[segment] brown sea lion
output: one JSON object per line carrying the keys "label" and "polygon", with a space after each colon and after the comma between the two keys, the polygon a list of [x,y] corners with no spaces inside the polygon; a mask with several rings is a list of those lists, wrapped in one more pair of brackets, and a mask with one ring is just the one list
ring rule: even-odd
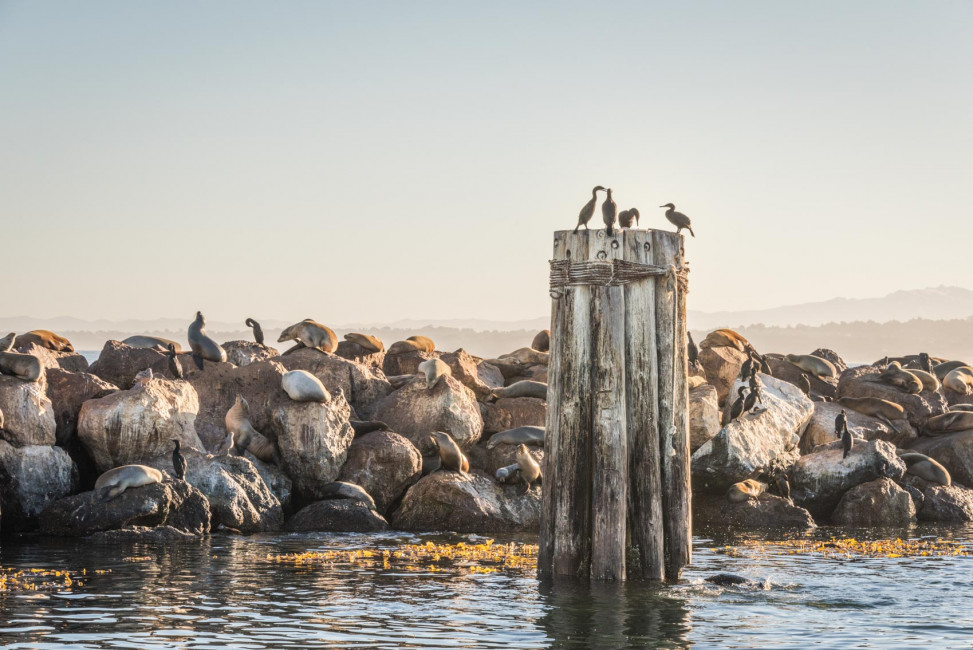
{"label": "brown sea lion", "polygon": [[521,426],[496,433],[490,437],[486,444],[487,449],[492,449],[501,444],[526,444],[543,446],[545,439],[545,428],[538,426]]}
{"label": "brown sea lion", "polygon": [[417,352],[424,351],[423,347],[414,341],[408,340],[401,341],[397,341],[390,346],[387,351],[387,355],[390,356],[412,352]]}
{"label": "brown sea lion", "polygon": [[533,339],[530,347],[541,352],[549,352],[550,348],[550,330],[546,329],[538,333]]}
{"label": "brown sea lion", "polygon": [[907,473],[912,474],[930,482],[947,486],[951,485],[951,477],[947,469],[935,460],[923,454],[910,451],[898,451],[898,455],[907,465]]}
{"label": "brown sea lion", "polygon": [[278,457],[274,444],[265,436],[254,428],[249,419],[249,405],[246,399],[241,395],[237,394],[233,405],[227,412],[225,418],[225,424],[227,432],[233,435],[233,445],[242,456],[243,451],[248,451],[263,462],[272,462],[277,463]]}
{"label": "brown sea lion", "polygon": [[297,341],[306,347],[317,349],[326,353],[332,353],[337,349],[338,339],[334,331],[327,327],[310,319],[305,319],[300,322],[285,328],[278,338],[278,342],[285,342],[291,340]]}
{"label": "brown sea lion", "polygon": [[933,367],[933,372],[940,381],[942,381],[948,373],[960,367],[971,367],[966,362],[957,360],[953,360],[938,364]]}
{"label": "brown sea lion", "polygon": [[882,370],[879,376],[881,382],[894,386],[901,389],[910,394],[919,394],[922,390],[922,383],[917,376],[901,368],[901,365],[897,362],[892,362]]}
{"label": "brown sea lion", "polygon": [[9,334],[0,339],[0,352],[7,352],[11,350],[13,346],[14,342],[16,338],[16,333],[10,332]]}
{"label": "brown sea lion", "polygon": [[513,383],[505,387],[494,388],[491,393],[494,398],[506,398],[531,397],[546,400],[547,398],[548,384],[530,380],[521,380]]}
{"label": "brown sea lion", "polygon": [[377,353],[385,351],[384,343],[376,337],[362,333],[352,332],[344,335],[344,339],[357,345],[370,352]]}
{"label": "brown sea lion", "polygon": [[74,348],[69,340],[50,331],[46,330],[32,330],[16,337],[14,347],[18,348],[32,344],[52,350],[62,352],[74,352]]}
{"label": "brown sea lion", "polygon": [[747,479],[732,485],[727,492],[727,499],[732,503],[737,503],[746,501],[749,499],[756,499],[767,490],[767,484],[761,482],[754,479]]}
{"label": "brown sea lion", "polygon": [[520,444],[517,448],[515,457],[518,465],[520,478],[524,485],[524,493],[528,492],[534,482],[542,481],[542,474],[540,466],[530,453],[526,445]]}
{"label": "brown sea lion", "polygon": [[860,398],[842,397],[837,400],[838,403],[851,409],[857,412],[884,420],[891,425],[890,420],[901,419],[905,417],[904,408],[900,405],[894,403],[884,399],[869,397]]}
{"label": "brown sea lion", "polygon": [[742,352],[745,352],[753,347],[747,339],[732,330],[724,328],[709,333],[699,345],[700,350],[712,347],[732,347]]}
{"label": "brown sea lion", "polygon": [[223,347],[205,333],[205,319],[201,312],[197,311],[196,317],[188,329],[187,336],[194,360],[199,369],[203,369],[203,361],[222,362],[227,361],[227,355]]}
{"label": "brown sea lion", "polygon": [[783,358],[805,372],[821,377],[837,377],[838,373],[834,365],[829,361],[813,355],[802,355],[788,354]]}
{"label": "brown sea lion", "polygon": [[441,461],[441,468],[445,470],[458,472],[464,475],[469,472],[469,462],[467,458],[453,438],[448,433],[442,432],[432,432],[429,437],[437,447]]}
{"label": "brown sea lion", "polygon": [[108,501],[116,497],[130,487],[137,487],[162,482],[162,472],[157,469],[143,465],[132,464],[114,468],[105,472],[98,477],[94,487],[95,491],[103,490],[102,501]]}
{"label": "brown sea lion", "polygon": [[973,368],[966,366],[960,366],[946,373],[942,380],[942,386],[947,389],[956,393],[964,395],[973,392]]}
{"label": "brown sea lion", "polygon": [[25,381],[35,382],[40,379],[42,372],[42,367],[39,359],[33,355],[10,352],[0,352],[0,374],[11,375],[16,377]]}
{"label": "brown sea lion", "polygon": [[419,335],[415,335],[407,338],[407,340],[414,342],[420,351],[431,353],[435,351],[435,345],[432,339]]}
{"label": "brown sea lion", "polygon": [[163,351],[167,350],[169,345],[172,345],[177,353],[182,351],[181,345],[174,341],[165,338],[145,335],[133,335],[121,341],[121,342],[133,348],[140,348],[157,349]]}
{"label": "brown sea lion", "polygon": [[929,417],[923,424],[923,431],[929,435],[935,435],[973,429],[973,412],[963,411],[953,411]]}

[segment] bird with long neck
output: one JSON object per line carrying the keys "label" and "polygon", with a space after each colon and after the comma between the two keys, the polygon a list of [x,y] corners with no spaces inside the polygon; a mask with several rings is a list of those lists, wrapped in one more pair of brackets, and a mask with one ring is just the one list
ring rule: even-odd
{"label": "bird with long neck", "polygon": [[577,233],[579,228],[583,225],[588,229],[588,222],[592,219],[597,201],[597,191],[605,191],[605,188],[601,186],[595,186],[592,190],[592,197],[583,207],[579,213],[579,217],[578,224],[573,232]]}
{"label": "bird with long neck", "polygon": [[691,227],[691,223],[689,217],[682,213],[675,211],[675,205],[670,203],[660,206],[661,207],[667,208],[665,215],[668,221],[677,227],[676,233],[679,234],[683,228],[688,229],[691,235],[695,237],[694,233]]}
{"label": "bird with long neck", "polygon": [[613,236],[613,226],[616,218],[617,208],[615,201],[612,198],[612,192],[611,187],[606,190],[607,196],[602,206],[603,220],[606,226],[607,236]]}
{"label": "bird with long neck", "polygon": [[183,379],[184,376],[182,367],[177,355],[174,344],[169,342],[167,349],[168,368],[174,379]]}
{"label": "bird with long neck", "polygon": [[619,226],[623,228],[632,228],[634,222],[637,228],[639,213],[636,208],[630,208],[630,209],[619,212],[618,217]]}

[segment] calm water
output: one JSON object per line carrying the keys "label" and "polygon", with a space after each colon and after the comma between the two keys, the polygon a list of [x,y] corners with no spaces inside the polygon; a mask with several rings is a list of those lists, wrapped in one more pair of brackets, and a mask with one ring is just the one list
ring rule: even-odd
{"label": "calm water", "polygon": [[[199,542],[156,545],[108,544],[53,540],[3,541],[0,562],[6,567],[112,570],[107,575],[89,575],[82,587],[50,593],[0,594],[0,642],[4,647],[179,648],[432,647],[521,648],[566,647],[851,647],[973,647],[973,557],[840,560],[770,551],[733,558],[717,551],[735,539],[696,539],[695,562],[679,586],[658,589],[641,586],[542,586],[532,577],[497,574],[390,573],[361,569],[283,566],[263,560],[268,553],[384,546],[430,539],[437,541],[477,540],[471,536],[431,537],[404,535],[306,535],[218,536]],[[716,587],[701,580],[717,572],[730,572],[768,582],[758,587]],[[938,534],[971,540],[973,529],[915,530],[910,535]]]}

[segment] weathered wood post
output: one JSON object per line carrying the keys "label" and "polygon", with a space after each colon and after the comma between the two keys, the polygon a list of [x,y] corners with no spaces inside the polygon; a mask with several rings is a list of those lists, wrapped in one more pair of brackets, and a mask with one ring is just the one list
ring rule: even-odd
{"label": "weathered wood post", "polygon": [[686,332],[686,272],[682,237],[670,232],[646,230],[618,230],[610,238],[604,230],[555,232],[551,271],[552,319],[544,472],[544,487],[538,566],[540,577],[566,576],[604,580],[675,580],[691,558],[691,533]]}

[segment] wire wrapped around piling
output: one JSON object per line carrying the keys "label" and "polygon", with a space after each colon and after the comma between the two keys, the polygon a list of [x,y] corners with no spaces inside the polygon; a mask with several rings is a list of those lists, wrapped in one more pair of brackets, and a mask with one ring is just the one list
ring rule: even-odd
{"label": "wire wrapped around piling", "polygon": [[614,259],[612,260],[589,260],[585,261],[557,260],[550,260],[550,295],[554,298],[560,297],[564,288],[572,286],[620,286],[651,277],[672,276],[678,278],[679,290],[688,291],[688,268],[677,268],[673,266],[661,266]]}

